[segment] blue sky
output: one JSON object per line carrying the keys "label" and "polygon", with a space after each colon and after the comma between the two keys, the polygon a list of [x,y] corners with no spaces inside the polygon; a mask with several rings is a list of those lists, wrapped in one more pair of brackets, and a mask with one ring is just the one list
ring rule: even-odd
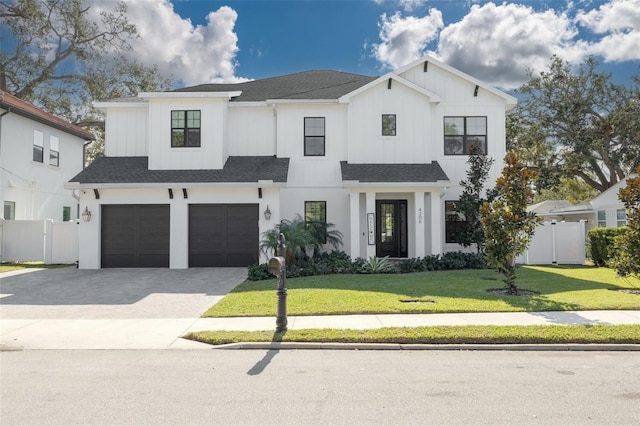
{"label": "blue sky", "polygon": [[[259,1],[153,0],[128,0],[129,17],[138,27],[141,37],[134,45],[135,54],[142,62],[158,65],[163,72],[172,74],[178,86],[212,82],[257,79],[311,69],[332,69],[369,75],[379,75],[428,54],[500,88],[513,89],[526,81],[526,70],[543,71],[553,53],[577,65],[589,54],[597,55],[619,83],[629,83],[629,75],[640,74],[640,0],[509,1],[493,2],[474,0],[360,0],[342,1],[320,0]],[[92,0],[107,9],[114,1]]]}

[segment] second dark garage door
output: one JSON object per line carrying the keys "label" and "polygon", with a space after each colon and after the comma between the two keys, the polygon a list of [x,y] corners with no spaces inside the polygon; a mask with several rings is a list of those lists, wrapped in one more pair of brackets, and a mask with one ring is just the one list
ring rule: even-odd
{"label": "second dark garage door", "polygon": [[189,267],[218,267],[225,266],[232,267],[247,266],[258,262],[259,229],[258,225],[259,209],[257,204],[194,204],[189,206]]}

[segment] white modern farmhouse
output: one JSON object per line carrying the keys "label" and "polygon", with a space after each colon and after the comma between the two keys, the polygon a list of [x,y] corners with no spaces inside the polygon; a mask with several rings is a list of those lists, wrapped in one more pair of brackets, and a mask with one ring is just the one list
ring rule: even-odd
{"label": "white modern farmhouse", "polygon": [[78,202],[71,190],[64,187],[69,180],[83,169],[83,152],[84,144],[95,139],[94,135],[84,129],[50,114],[35,106],[4,91],[0,91],[0,198],[3,203],[3,219],[8,220],[28,220],[51,219],[55,221],[68,221],[78,218]]}
{"label": "white modern farmhouse", "polygon": [[333,71],[310,71],[235,84],[207,84],[159,93],[140,93],[137,98],[117,99],[96,104],[106,113],[105,155],[71,180],[66,187],[80,190],[81,208],[92,214],[80,227],[80,268],[133,267],[156,267],[243,266],[260,261],[258,247],[261,234],[282,220],[299,216],[333,223],[344,235],[344,250],[353,257],[418,257],[462,248],[457,243],[458,219],[454,205],[461,192],[459,182],[466,177],[468,147],[474,143],[496,160],[489,179],[492,183],[500,172],[505,151],[505,111],[514,106],[516,99],[430,57],[424,58],[379,78]]}

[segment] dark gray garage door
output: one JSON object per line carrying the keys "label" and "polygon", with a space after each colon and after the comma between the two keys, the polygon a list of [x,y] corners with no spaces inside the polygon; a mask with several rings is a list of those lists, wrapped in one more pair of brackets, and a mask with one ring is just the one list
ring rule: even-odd
{"label": "dark gray garage door", "polygon": [[101,264],[103,268],[118,267],[169,267],[169,247],[170,213],[169,205],[102,205],[102,245]]}
{"label": "dark gray garage door", "polygon": [[258,259],[258,240],[259,236],[258,221],[258,204],[195,204],[189,206],[189,266],[193,267],[246,266],[256,263]]}

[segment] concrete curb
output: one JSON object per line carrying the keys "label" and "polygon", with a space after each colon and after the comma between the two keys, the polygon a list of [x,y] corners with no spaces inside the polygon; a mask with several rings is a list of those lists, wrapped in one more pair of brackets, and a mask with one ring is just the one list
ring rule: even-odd
{"label": "concrete curb", "polygon": [[520,344],[404,344],[352,343],[330,343],[278,342],[244,342],[211,347],[215,350],[431,350],[480,351],[640,351],[640,344]]}

